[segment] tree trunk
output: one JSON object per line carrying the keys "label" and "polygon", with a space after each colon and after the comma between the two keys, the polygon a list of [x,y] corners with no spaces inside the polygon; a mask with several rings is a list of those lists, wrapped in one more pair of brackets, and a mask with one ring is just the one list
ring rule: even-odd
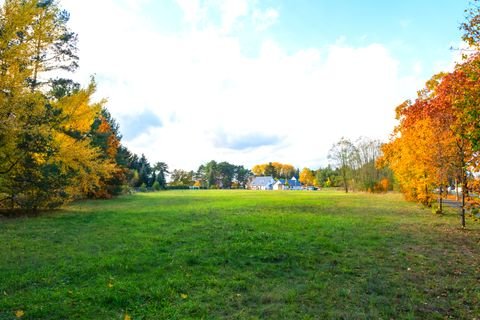
{"label": "tree trunk", "polygon": [[348,184],[346,174],[346,172],[345,167],[342,171],[342,174],[344,182],[345,192],[348,193]]}
{"label": "tree trunk", "polygon": [[442,194],[442,186],[440,186],[439,191],[439,209],[440,213],[443,213],[443,209]]}
{"label": "tree trunk", "polygon": [[456,201],[460,200],[459,199],[458,185],[458,181],[456,177],[455,181],[455,185]]}
{"label": "tree trunk", "polygon": [[461,216],[461,220],[462,228],[464,228],[466,227],[465,218],[465,192],[462,185],[462,205]]}
{"label": "tree trunk", "polygon": [[465,216],[466,210],[465,211],[466,199],[466,194],[468,189],[467,182],[467,178],[466,174],[465,163],[463,156],[462,159],[462,201],[461,220],[462,228],[465,228],[466,226]]}

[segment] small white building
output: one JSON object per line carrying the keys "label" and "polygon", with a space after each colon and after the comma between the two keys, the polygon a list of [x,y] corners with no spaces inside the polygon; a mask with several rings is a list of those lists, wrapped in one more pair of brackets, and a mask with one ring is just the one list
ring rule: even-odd
{"label": "small white building", "polygon": [[250,184],[250,189],[253,190],[272,190],[275,183],[275,181],[272,176],[262,176],[258,177],[255,177],[251,183]]}
{"label": "small white building", "polygon": [[302,185],[295,177],[291,177],[293,178],[288,180],[286,179],[280,179],[274,183],[273,188],[273,190],[302,190]]}

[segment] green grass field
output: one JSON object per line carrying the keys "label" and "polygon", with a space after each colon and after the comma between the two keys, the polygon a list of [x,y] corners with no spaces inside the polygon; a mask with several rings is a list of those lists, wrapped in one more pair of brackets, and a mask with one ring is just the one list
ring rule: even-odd
{"label": "green grass field", "polygon": [[0,219],[0,319],[104,319],[162,319],[471,319],[480,318],[480,226],[470,223],[468,231],[459,229],[459,217],[452,212],[443,216],[435,216],[428,210],[404,201],[399,194],[380,195],[346,194],[335,192],[170,191],[123,197],[115,200],[79,202],[64,210],[32,218]]}

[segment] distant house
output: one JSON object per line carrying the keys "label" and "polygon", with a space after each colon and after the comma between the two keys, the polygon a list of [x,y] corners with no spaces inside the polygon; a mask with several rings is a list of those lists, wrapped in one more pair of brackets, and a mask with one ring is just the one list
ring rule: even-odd
{"label": "distant house", "polygon": [[302,190],[302,185],[295,177],[291,177],[293,178],[288,180],[284,179],[280,179],[275,182],[273,186],[273,190]]}
{"label": "distant house", "polygon": [[250,189],[253,190],[272,190],[275,183],[275,181],[272,176],[262,176],[258,177],[255,177],[251,183],[250,184]]}
{"label": "distant house", "polygon": [[249,185],[249,189],[254,190],[302,190],[303,188],[302,184],[294,177],[291,179],[284,179],[274,180],[272,176],[259,176],[261,177],[256,177],[251,181]]}

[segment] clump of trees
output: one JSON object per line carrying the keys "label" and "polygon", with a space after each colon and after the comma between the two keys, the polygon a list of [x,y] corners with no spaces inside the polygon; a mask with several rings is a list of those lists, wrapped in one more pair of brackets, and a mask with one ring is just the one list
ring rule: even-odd
{"label": "clump of trees", "polygon": [[336,143],[331,148],[328,155],[328,158],[333,168],[337,169],[339,174],[337,182],[344,188],[345,192],[357,190],[371,192],[386,192],[393,189],[393,176],[391,171],[387,168],[377,168],[376,163],[382,153],[381,149],[382,145],[381,141],[362,137],[353,142],[348,139],[343,137]]}
{"label": "clump of trees", "polygon": [[479,32],[480,10],[477,0],[468,12],[468,21],[461,26],[465,32],[463,39],[471,45],[471,50],[464,57],[462,63],[457,64],[452,72],[437,74],[430,79],[414,101],[406,101],[396,108],[396,116],[399,123],[395,128],[390,142],[383,147],[384,155],[380,160],[380,164],[389,166],[394,172],[403,192],[408,199],[414,200],[429,206],[436,200],[435,190],[442,190],[458,182],[462,188],[462,205],[461,224],[465,227],[465,217],[466,199],[470,191],[478,186],[479,161],[480,141],[480,54],[478,50],[480,43]]}
{"label": "clump of trees", "polygon": [[289,164],[285,164],[278,162],[270,162],[268,163],[255,165],[252,169],[252,173],[256,176],[271,176],[275,179],[289,179],[293,177],[299,178],[299,170],[294,167],[293,165]]}
{"label": "clump of trees", "polygon": [[96,198],[108,198],[121,193],[126,188],[155,180],[165,187],[165,167],[150,168],[144,156],[140,159],[121,144],[121,138],[118,125],[105,107],[106,101],[91,101],[96,88],[93,78],[88,86],[82,87],[71,79],[58,77],[59,73],[66,75],[78,69],[79,61],[77,54],[77,35],[68,28],[69,14],[60,8],[55,0],[6,0],[0,7],[0,210],[35,212],[42,209],[56,208],[71,200],[85,197]]}
{"label": "clump of trees", "polygon": [[168,165],[164,162],[157,162],[152,166],[144,154],[140,156],[130,153],[125,147],[126,158],[127,160],[125,164],[127,176],[128,187],[138,190],[144,191],[149,190],[163,190],[167,188],[167,176],[169,173]]}
{"label": "clump of trees", "polygon": [[197,171],[193,173],[194,185],[197,187],[211,189],[218,189],[245,188],[248,181],[252,174],[251,171],[246,168],[242,165],[235,165],[224,161],[218,163],[213,160],[205,164],[200,165]]}
{"label": "clump of trees", "polygon": [[218,162],[212,160],[207,163],[200,165],[197,171],[188,171],[180,169],[176,169],[172,171],[170,177],[169,188],[176,189],[187,188],[192,187],[204,189],[241,189],[245,188],[247,183],[252,175],[251,171],[247,169],[242,165],[235,165],[224,161],[222,162]]}
{"label": "clump of trees", "polygon": [[103,126],[91,127],[95,120],[100,119],[104,101],[92,102],[91,98],[96,88],[93,80],[86,88],[82,88],[70,79],[48,78],[60,70],[73,72],[78,66],[77,45],[77,36],[66,26],[69,18],[68,13],[60,9],[54,1],[18,0],[9,0],[4,2],[0,11],[0,208],[13,210],[18,208],[30,211],[56,207],[80,195],[86,195],[103,187],[104,182],[112,179],[117,169],[111,155],[103,154],[98,142],[94,142],[94,136],[109,129]]}

